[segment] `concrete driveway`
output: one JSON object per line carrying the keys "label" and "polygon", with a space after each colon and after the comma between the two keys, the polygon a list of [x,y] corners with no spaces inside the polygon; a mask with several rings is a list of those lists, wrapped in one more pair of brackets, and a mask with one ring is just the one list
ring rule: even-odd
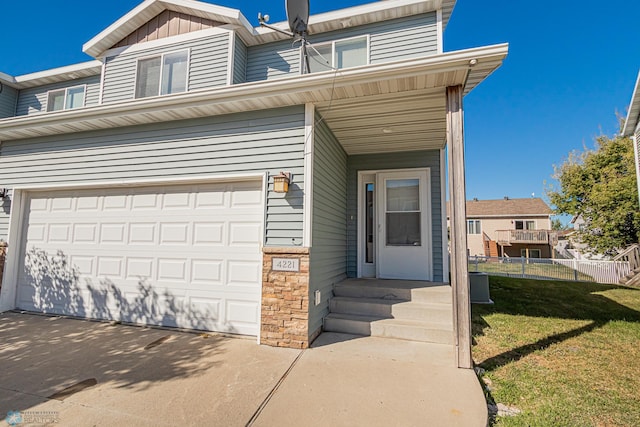
{"label": "concrete driveway", "polygon": [[[46,421],[64,426],[173,426],[177,425],[246,426],[342,426],[408,426],[433,425],[486,426],[486,407],[480,386],[473,373],[448,366],[452,356],[450,347],[377,338],[363,338],[339,334],[323,334],[309,350],[304,351],[258,346],[255,340],[127,326],[63,318],[14,313],[0,314],[0,419],[21,422],[35,421],[35,425],[44,425]],[[3,419],[11,411],[14,419]]]}

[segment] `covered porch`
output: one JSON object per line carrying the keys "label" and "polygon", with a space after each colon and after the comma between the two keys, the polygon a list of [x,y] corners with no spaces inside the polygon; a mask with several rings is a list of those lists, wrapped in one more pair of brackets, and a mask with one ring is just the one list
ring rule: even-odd
{"label": "covered porch", "polygon": [[[325,313],[324,330],[342,331],[370,335],[403,337],[406,331],[389,332],[398,325],[389,325],[382,315],[378,320],[369,310],[391,310],[393,304],[371,300],[386,297],[363,292],[364,305],[354,301],[343,301],[340,291],[353,286],[388,291],[389,281],[404,280],[401,289],[421,281],[426,289],[437,283],[439,289],[448,293],[448,303],[439,297],[432,301],[430,296],[422,298],[419,317],[437,317],[438,332],[422,330],[416,334],[441,335],[425,341],[452,344],[457,367],[471,368],[470,303],[466,256],[466,230],[464,158],[463,97],[499,66],[506,55],[507,47],[503,45],[439,55],[435,57],[407,62],[385,76],[381,74],[359,82],[346,83],[342,71],[336,72],[326,100],[313,103],[315,122],[313,193],[322,195],[313,199],[314,224],[311,255],[311,284],[315,284],[313,272],[321,261],[313,255],[328,251],[336,243],[323,238],[329,229],[318,227],[318,201],[324,207],[341,197],[322,197],[323,190],[315,188],[334,173],[342,170],[341,161],[346,163],[346,205],[338,207],[336,218],[346,218],[347,241],[345,275],[325,275],[326,289],[336,295]],[[330,133],[344,153],[341,158],[324,147],[327,137],[324,133]],[[351,318],[338,307],[350,304],[354,316],[370,316],[371,320]],[[451,227],[447,231],[445,206],[447,199],[451,201]],[[335,323],[350,324],[343,331]],[[409,64],[421,62],[420,71]],[[403,304],[412,299],[399,298]],[[355,282],[367,278],[375,280]]]}

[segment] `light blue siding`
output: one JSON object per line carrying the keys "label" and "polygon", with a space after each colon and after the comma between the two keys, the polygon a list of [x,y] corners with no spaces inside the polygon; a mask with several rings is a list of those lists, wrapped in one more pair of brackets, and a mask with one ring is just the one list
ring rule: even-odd
{"label": "light blue siding", "polygon": [[443,281],[442,224],[440,157],[439,149],[423,151],[350,156],[348,159],[347,194],[348,199],[347,216],[349,220],[347,224],[348,243],[347,266],[347,273],[349,277],[356,277],[357,273],[358,199],[358,190],[357,186],[358,178],[358,171],[412,168],[430,168],[431,191],[432,239],[434,281]]}
{"label": "light blue siding", "polygon": [[107,57],[104,83],[103,104],[131,99],[135,98],[135,85],[138,59],[166,53],[189,49],[190,55],[188,90],[194,90],[218,87],[227,85],[229,63],[229,38],[231,33],[222,33],[187,41],[129,53],[125,51],[117,56]]}
{"label": "light blue siding", "polygon": [[[70,134],[62,136],[4,142],[0,148],[0,168],[3,172],[3,185],[11,188],[22,185],[73,184],[83,182],[162,179],[255,173],[276,175],[281,171],[290,171],[293,175],[292,191],[284,195],[269,191],[267,195],[266,245],[298,246],[302,243],[304,172],[304,106],[191,120],[115,129],[107,131]],[[0,213],[0,239],[6,239],[9,205]]]}
{"label": "light blue siding", "polygon": [[247,82],[251,82],[281,78],[300,74],[300,53],[299,44],[295,47],[292,46],[292,41],[279,42],[256,46],[249,47],[246,75]]}
{"label": "light blue siding", "polygon": [[[437,23],[436,12],[407,17],[310,36],[309,40],[311,44],[316,44],[353,37],[370,35],[370,63],[374,64],[433,55],[437,54]],[[280,78],[300,74],[300,43],[293,45],[291,41],[283,41],[249,48],[249,56],[247,68],[247,81],[256,81]]]}
{"label": "light blue siding", "polygon": [[65,88],[86,85],[85,98],[85,106],[90,106],[97,105],[99,101],[100,85],[100,75],[53,84],[19,90],[16,112],[17,116],[40,114],[47,112],[48,91]]}
{"label": "light blue siding", "polygon": [[234,64],[233,75],[233,84],[237,84],[244,83],[246,80],[247,51],[247,48],[239,37],[236,34],[235,39]]}
{"label": "light blue siding", "polygon": [[332,294],[333,285],[346,277],[347,245],[347,189],[346,185],[347,171],[347,156],[342,147],[326,124],[323,122],[316,126],[315,137],[313,184],[312,246],[310,254],[310,275],[309,300],[314,301],[315,290],[321,290],[322,301],[320,305],[309,304],[309,332],[313,333],[322,327],[322,321],[328,312],[328,302]]}
{"label": "light blue siding", "polygon": [[0,93],[0,118],[6,118],[15,116],[16,110],[15,112],[18,94],[17,90],[5,84],[4,83],[2,93]]}

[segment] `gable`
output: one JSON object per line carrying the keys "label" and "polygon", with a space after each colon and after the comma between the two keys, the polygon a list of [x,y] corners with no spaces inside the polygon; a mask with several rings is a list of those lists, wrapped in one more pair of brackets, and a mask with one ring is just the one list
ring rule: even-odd
{"label": "gable", "polygon": [[216,27],[225,24],[208,19],[169,10],[165,10],[135,30],[125,37],[119,42],[112,46],[112,48],[123,47],[174,36]]}

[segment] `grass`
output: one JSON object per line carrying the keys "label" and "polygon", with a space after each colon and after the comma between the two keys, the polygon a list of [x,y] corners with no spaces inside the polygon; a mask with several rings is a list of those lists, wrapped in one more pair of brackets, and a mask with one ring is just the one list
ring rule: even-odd
{"label": "grass", "polygon": [[640,426],[640,290],[602,284],[555,281],[541,281],[501,277],[490,277],[490,292],[494,305],[473,305],[473,331],[474,339],[473,356],[476,364],[485,369],[483,380],[489,385],[488,400],[518,408],[523,412],[513,417],[497,417],[495,426]]}

